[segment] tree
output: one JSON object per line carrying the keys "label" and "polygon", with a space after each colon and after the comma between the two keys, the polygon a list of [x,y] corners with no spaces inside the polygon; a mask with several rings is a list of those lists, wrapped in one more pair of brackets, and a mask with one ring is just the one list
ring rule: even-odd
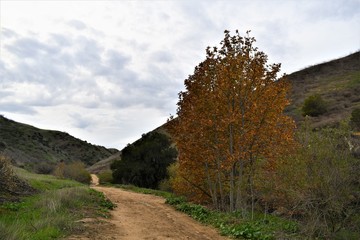
{"label": "tree", "polygon": [[177,154],[176,150],[172,147],[169,139],[166,135],[156,132],[152,132],[143,135],[142,138],[133,144],[126,147],[122,150],[121,160],[117,160],[110,166],[113,171],[113,181],[117,183],[128,184],[133,184],[140,187],[153,188],[157,188],[161,180],[165,179],[167,176],[167,167],[176,160]]}
{"label": "tree", "polygon": [[277,77],[280,70],[280,64],[267,64],[267,56],[252,45],[256,40],[250,36],[248,31],[246,37],[241,37],[237,30],[235,36],[231,36],[229,31],[225,31],[225,36],[220,49],[208,47],[206,51],[206,59],[195,68],[194,74],[185,80],[186,91],[179,93],[177,116],[171,123],[169,129],[175,139],[179,154],[179,163],[177,176],[182,179],[183,186],[178,183],[175,189],[191,187],[192,191],[189,195],[195,199],[211,200],[216,208],[226,210],[246,210],[249,202],[253,213],[255,200],[254,177],[257,161],[261,159],[269,163],[269,169],[278,155],[288,150],[293,141],[294,121],[283,114],[283,110],[289,102],[286,97],[289,86],[283,77],[280,81]]}

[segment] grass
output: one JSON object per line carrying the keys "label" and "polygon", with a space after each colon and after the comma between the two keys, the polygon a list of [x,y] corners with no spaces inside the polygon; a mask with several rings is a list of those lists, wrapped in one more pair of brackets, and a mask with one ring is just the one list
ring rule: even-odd
{"label": "grass", "polygon": [[148,194],[159,196],[164,198],[168,198],[173,197],[173,195],[172,193],[159,190],[143,188],[137,187],[133,185],[116,184],[112,184],[108,186],[112,186],[114,187],[139,193]]}
{"label": "grass", "polygon": [[246,217],[244,218],[241,213],[237,212],[232,213],[228,213],[211,210],[203,206],[186,202],[184,198],[172,197],[171,198],[167,198],[166,203],[174,206],[176,210],[183,212],[202,223],[213,226],[219,229],[221,234],[227,236],[240,239],[257,239],[261,240],[284,239],[296,239],[298,237],[298,226],[296,222],[286,219],[274,216],[257,213],[252,221]]}
{"label": "grass", "polygon": [[40,174],[36,174],[32,173],[20,168],[19,168],[14,167],[14,172],[21,178],[25,180],[34,188],[40,191],[42,191],[58,189],[71,187],[75,187],[84,186],[84,185],[78,182],[66,179],[60,179],[54,176],[50,175]]}
{"label": "grass", "polygon": [[29,182],[31,186],[35,187],[39,193],[28,197],[24,197],[18,202],[10,202],[0,205],[0,239],[15,240],[28,240],[57,239],[83,230],[83,226],[77,220],[87,217],[109,217],[108,210],[115,207],[103,194],[77,182],[66,180],[61,180],[51,176],[41,175],[29,173],[21,169],[16,169],[16,173]]}

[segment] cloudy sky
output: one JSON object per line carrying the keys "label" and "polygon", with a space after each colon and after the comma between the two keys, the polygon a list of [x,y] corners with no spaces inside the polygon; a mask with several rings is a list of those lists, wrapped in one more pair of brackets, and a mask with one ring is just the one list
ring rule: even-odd
{"label": "cloudy sky", "polygon": [[257,46],[268,55],[271,63],[282,63],[283,72],[290,73],[311,65],[347,55],[360,49],[360,0],[298,0],[294,1],[278,0],[243,1],[229,0],[158,0],[66,1],[36,1],[0,0],[0,115],[41,128],[65,131],[74,136],[92,143],[120,149],[139,138],[141,135],[163,124],[170,115],[176,112],[177,93],[183,89],[183,81],[205,57],[206,46],[217,46],[223,37],[223,31],[227,29],[233,32],[237,29],[243,34],[248,30],[252,30],[251,35],[257,39]]}

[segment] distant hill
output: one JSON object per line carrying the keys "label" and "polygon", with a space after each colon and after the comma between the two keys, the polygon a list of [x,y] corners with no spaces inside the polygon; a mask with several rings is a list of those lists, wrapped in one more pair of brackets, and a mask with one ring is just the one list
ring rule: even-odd
{"label": "distant hill", "polygon": [[290,97],[292,101],[286,112],[295,119],[298,124],[305,118],[302,115],[301,109],[306,98],[311,95],[318,94],[324,99],[327,104],[328,111],[324,114],[318,117],[311,118],[312,126],[314,127],[335,126],[340,121],[350,116],[353,109],[360,108],[360,52],[359,51],[345,57],[316,65],[304,69],[293,73],[287,76],[292,86]]}
{"label": "distant hill", "polygon": [[[91,173],[97,174],[106,171],[110,171],[110,165],[116,160],[121,160],[121,155],[122,151],[120,151],[116,153],[107,158],[101,160],[97,162],[91,166],[86,169]],[[169,137],[171,137],[167,130],[166,129],[167,123],[166,123],[161,126],[157,128],[150,132],[157,132],[165,135]],[[141,139],[139,139],[129,145],[133,145]]]}
{"label": "distant hill", "polygon": [[116,160],[122,159],[121,158],[121,151],[118,152],[108,157],[97,162],[91,166],[86,169],[91,173],[97,174],[101,172],[108,171],[110,170],[110,164]]}
{"label": "distant hill", "polygon": [[94,145],[76,138],[64,132],[39,129],[32,126],[16,122],[0,115],[0,153],[12,159],[14,165],[21,166],[31,170],[36,170],[37,165],[44,163],[54,165],[61,161],[67,162],[80,161],[89,166],[118,152],[116,149],[108,149],[104,147]]}

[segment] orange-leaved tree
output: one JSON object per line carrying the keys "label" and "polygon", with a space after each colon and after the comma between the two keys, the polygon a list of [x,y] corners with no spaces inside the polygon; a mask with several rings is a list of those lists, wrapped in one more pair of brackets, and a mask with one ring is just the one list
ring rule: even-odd
{"label": "orange-leaved tree", "polygon": [[220,48],[206,48],[206,59],[195,68],[194,74],[190,75],[185,81],[186,90],[179,93],[177,116],[170,125],[169,130],[174,137],[179,153],[179,164],[177,176],[183,180],[183,187],[178,181],[175,190],[187,187],[193,198],[208,198],[216,208],[223,210],[246,210],[249,205],[253,213],[255,198],[254,177],[258,161],[265,162],[271,172],[277,156],[289,150],[293,142],[293,133],[295,126],[293,120],[283,114],[283,110],[289,103],[287,96],[289,86],[284,77],[279,79],[280,64],[267,64],[267,55],[260,51],[254,46],[255,38],[249,36],[249,32],[242,38],[236,30],[236,35],[231,36],[229,31],[225,31],[225,36]]}

